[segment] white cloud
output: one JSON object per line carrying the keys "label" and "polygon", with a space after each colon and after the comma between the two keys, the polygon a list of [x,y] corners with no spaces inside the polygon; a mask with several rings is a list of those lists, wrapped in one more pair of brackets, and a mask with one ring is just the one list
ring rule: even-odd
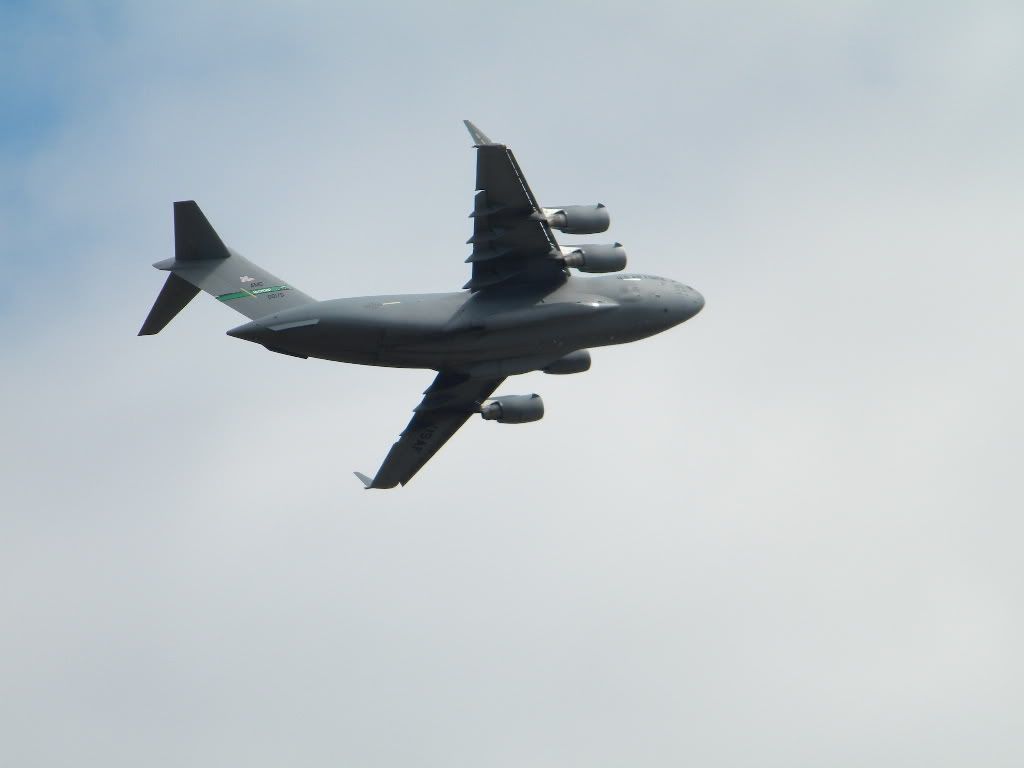
{"label": "white cloud", "polygon": [[[336,762],[361,765],[608,765],[695,762],[717,765],[1017,765],[1021,758],[1020,484],[1013,467],[1022,439],[1019,277],[1021,110],[1011,96],[1023,73],[1016,7],[792,3],[771,11],[743,4],[593,10],[567,5],[491,11],[474,6],[406,10],[181,8],[163,15],[121,10],[93,22],[61,59],[63,35],[33,34],[74,87],[61,133],[15,166],[29,213],[5,224],[35,259],[4,313],[4,503],[0,569],[1,757],[16,765]],[[516,378],[504,390],[544,393],[546,420],[520,429],[473,422],[405,490],[365,494],[349,471],[375,468],[431,375],[291,360],[221,335],[238,318],[202,296],[156,339],[133,337],[162,279],[146,265],[170,254],[170,200],[196,197],[228,243],[317,296],[450,289],[461,284],[473,159],[461,117],[510,143],[543,201],[608,203],[636,268],[685,280],[706,294],[708,309],[690,324],[639,345],[598,350],[586,376]]]}

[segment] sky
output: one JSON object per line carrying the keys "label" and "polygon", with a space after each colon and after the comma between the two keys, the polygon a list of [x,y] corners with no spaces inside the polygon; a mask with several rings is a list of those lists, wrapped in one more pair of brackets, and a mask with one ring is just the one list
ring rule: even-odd
{"label": "sky", "polygon": [[[182,3],[2,3],[0,7],[0,258],[6,289],[0,312],[5,367],[0,382],[0,765],[34,766],[531,766],[1018,766],[1024,763],[1024,581],[1022,505],[1024,268],[1024,7],[1015,2],[748,1],[677,3]],[[195,198],[229,245],[315,297],[455,290],[465,282],[474,159],[463,118],[512,147],[542,205],[606,203],[632,269],[692,284],[708,302],[694,320],[639,344],[596,349],[586,375],[514,377],[500,391],[544,395],[545,420],[514,428],[472,420],[405,489],[366,493],[350,472],[374,472],[433,374],[280,357],[222,334],[245,319],[201,295],[157,337],[135,336],[164,278],[148,265],[172,255],[171,201]]]}

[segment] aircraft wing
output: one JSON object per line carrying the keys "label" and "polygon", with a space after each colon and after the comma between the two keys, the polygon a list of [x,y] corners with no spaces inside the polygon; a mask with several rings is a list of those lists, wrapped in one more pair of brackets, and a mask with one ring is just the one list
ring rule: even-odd
{"label": "aircraft wing", "polygon": [[481,402],[488,399],[504,378],[475,379],[462,375],[441,372],[427,390],[412,419],[390,451],[373,480],[359,472],[355,473],[367,488],[392,488],[399,484],[405,485],[479,408]]}
{"label": "aircraft wing", "polygon": [[556,240],[545,216],[529,187],[512,151],[503,144],[493,142],[469,121],[464,121],[477,148],[476,191],[472,216],[474,224],[473,235],[467,243],[473,245],[473,251],[466,261],[472,264],[472,277],[463,287],[475,291],[506,283],[541,282],[559,282],[564,279],[566,272]]}

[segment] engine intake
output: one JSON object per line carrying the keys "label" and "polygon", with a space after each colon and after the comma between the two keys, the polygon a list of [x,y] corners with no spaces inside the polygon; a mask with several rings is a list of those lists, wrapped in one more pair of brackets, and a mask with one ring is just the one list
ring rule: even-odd
{"label": "engine intake", "polygon": [[486,401],[482,404],[480,412],[483,419],[513,424],[533,422],[541,419],[544,414],[544,406],[541,397],[535,393],[530,395],[513,395],[497,397]]}
{"label": "engine intake", "polygon": [[610,225],[610,216],[606,207],[600,203],[595,205],[581,206],[568,206],[556,208],[548,208],[542,209],[550,226],[567,234],[594,234],[606,231]]}
{"label": "engine intake", "polygon": [[543,369],[543,373],[558,375],[565,375],[588,371],[591,366],[591,357],[589,351],[584,349],[572,352]]}
{"label": "engine intake", "polygon": [[617,242],[613,244],[590,244],[562,247],[563,259],[567,266],[576,268],[583,272],[596,273],[603,273],[620,271],[624,269],[627,263],[626,253],[621,244]]}

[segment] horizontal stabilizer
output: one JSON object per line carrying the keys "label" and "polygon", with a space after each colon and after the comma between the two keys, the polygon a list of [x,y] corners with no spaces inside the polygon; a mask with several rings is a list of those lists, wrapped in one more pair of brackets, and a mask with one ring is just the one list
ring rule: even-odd
{"label": "horizontal stabilizer", "polygon": [[369,477],[357,471],[353,473],[364,485],[364,489],[371,489],[373,486],[373,480]]}
{"label": "horizontal stabilizer", "polygon": [[172,272],[168,277],[138,335],[153,335],[158,333],[199,293],[200,289]]}

